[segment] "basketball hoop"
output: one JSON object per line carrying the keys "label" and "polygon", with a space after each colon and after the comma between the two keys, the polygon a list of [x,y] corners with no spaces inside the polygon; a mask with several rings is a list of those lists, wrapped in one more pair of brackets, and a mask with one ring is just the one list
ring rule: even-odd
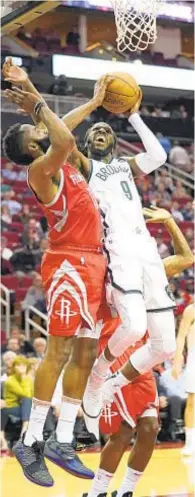
{"label": "basketball hoop", "polygon": [[149,44],[153,44],[157,37],[156,18],[161,9],[161,5],[165,3],[166,0],[110,0],[114,10],[115,19],[117,31],[117,46],[119,52],[123,52],[127,49],[131,51],[142,50],[146,50]]}

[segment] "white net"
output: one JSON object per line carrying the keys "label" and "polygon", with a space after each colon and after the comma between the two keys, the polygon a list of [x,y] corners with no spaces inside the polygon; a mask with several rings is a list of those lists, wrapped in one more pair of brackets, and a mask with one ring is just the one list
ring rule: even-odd
{"label": "white net", "polygon": [[157,37],[156,18],[161,9],[161,5],[165,3],[166,0],[110,0],[114,10],[117,33],[117,46],[119,52],[123,52],[127,49],[131,51],[142,50],[146,50],[149,44],[153,44]]}

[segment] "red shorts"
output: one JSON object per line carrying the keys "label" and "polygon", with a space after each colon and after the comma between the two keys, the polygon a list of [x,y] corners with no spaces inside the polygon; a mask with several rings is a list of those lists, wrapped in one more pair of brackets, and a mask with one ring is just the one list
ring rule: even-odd
{"label": "red shorts", "polygon": [[[121,389],[115,396],[115,400],[110,407],[106,406],[103,411],[100,420],[100,431],[105,434],[110,434],[118,432],[122,421],[124,420],[133,428],[135,427],[139,418],[149,416],[158,417],[158,397],[155,379],[151,371],[138,377],[131,383]],[[104,350],[107,345],[109,339],[120,324],[120,318],[115,314],[113,309],[107,305],[104,294],[104,299],[99,310],[98,315],[99,319],[101,318],[103,324],[99,341],[99,354]],[[147,333],[144,338],[134,345],[130,346],[121,356],[117,358],[110,368],[112,373],[114,373],[123,367],[134,351],[144,345],[144,344],[147,339]]]}
{"label": "red shorts", "polygon": [[111,406],[111,407],[106,406],[103,411],[100,420],[100,431],[104,434],[110,434],[117,433],[120,428],[121,422],[125,421],[133,428],[135,427],[139,418],[146,417],[158,417],[158,397],[155,379],[151,373],[146,373],[148,374],[142,375],[131,383],[124,387],[115,394],[115,399]]}
{"label": "red shorts", "polygon": [[97,320],[97,314],[103,294],[106,265],[106,259],[101,253],[73,250],[67,250],[63,252],[45,251],[42,261],[41,270],[43,285],[47,299],[48,321],[48,330],[49,334],[59,336],[69,336],[78,335],[81,327],[92,329],[91,337],[96,338],[96,331],[95,327]]}

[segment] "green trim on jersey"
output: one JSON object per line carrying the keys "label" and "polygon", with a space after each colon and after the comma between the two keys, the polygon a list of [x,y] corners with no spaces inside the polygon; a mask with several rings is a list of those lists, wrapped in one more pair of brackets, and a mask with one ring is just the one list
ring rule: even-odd
{"label": "green trim on jersey", "polygon": [[89,161],[89,169],[88,178],[86,178],[87,183],[89,183],[93,172],[93,162],[91,158]]}

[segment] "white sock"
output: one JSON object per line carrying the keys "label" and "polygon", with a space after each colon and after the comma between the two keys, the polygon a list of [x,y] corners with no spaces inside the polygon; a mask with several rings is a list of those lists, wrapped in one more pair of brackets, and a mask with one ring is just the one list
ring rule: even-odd
{"label": "white sock", "polygon": [[121,486],[117,494],[117,497],[123,497],[123,493],[124,494],[128,492],[133,492],[139,480],[143,473],[135,470],[129,467],[128,467],[123,481]]}
{"label": "white sock", "polygon": [[109,484],[113,476],[113,474],[108,472],[104,470],[99,468],[97,471],[91,487],[91,488],[88,493],[88,497],[98,497],[100,493],[101,494],[107,491]]}
{"label": "white sock", "polygon": [[185,448],[188,448],[195,447],[195,428],[185,428]]}
{"label": "white sock", "polygon": [[32,400],[32,404],[30,417],[28,427],[25,435],[24,442],[25,445],[30,446],[37,440],[38,441],[42,441],[43,439],[43,430],[45,422],[51,403],[49,402],[38,400],[40,399],[33,398]]}
{"label": "white sock", "polygon": [[116,378],[115,376],[114,381],[115,385],[121,388],[124,386],[128,385],[130,382],[123,374],[120,370],[118,373],[117,371]]}
{"label": "white sock", "polygon": [[81,400],[77,399],[73,399],[65,396],[63,396],[62,399],[59,418],[58,421],[56,432],[57,440],[62,443],[71,443],[73,439],[73,432],[76,419],[81,404]]}
{"label": "white sock", "polygon": [[104,351],[102,353],[97,360],[96,360],[91,372],[89,379],[89,388],[90,386],[94,389],[92,390],[97,390],[101,388],[101,387],[105,381],[107,374],[108,371],[111,365],[114,361],[109,361],[105,358]]}

